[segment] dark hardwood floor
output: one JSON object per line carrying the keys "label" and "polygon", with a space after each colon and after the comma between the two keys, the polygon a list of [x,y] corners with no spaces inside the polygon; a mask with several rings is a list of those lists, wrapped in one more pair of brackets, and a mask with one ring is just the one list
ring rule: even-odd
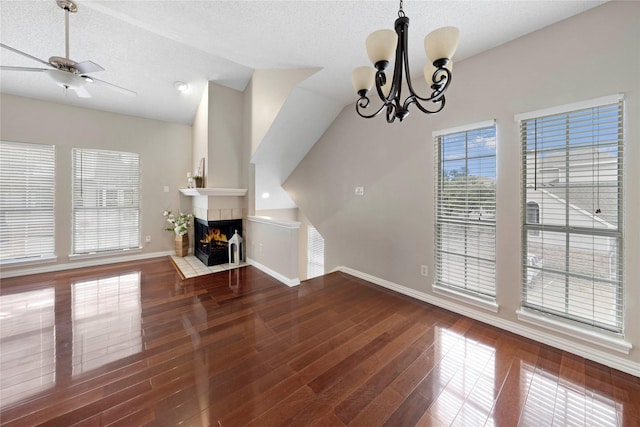
{"label": "dark hardwood floor", "polygon": [[288,287],[252,267],[182,281],[167,257],[146,261],[1,280],[0,294],[1,424],[8,426],[141,426],[278,426],[378,426],[519,426],[640,426],[640,379],[444,310],[390,292],[339,272]]}

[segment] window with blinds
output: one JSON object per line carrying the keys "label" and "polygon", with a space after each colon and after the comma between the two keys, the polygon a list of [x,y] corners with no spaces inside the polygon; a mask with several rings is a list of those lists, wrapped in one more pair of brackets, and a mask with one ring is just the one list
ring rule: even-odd
{"label": "window with blinds", "polygon": [[[621,95],[545,112],[524,114],[515,118],[519,120],[522,149],[523,217],[523,264],[522,305],[526,307],[618,333],[622,332],[623,324],[622,251],[623,103]],[[537,212],[534,216],[530,208],[537,205]]]}
{"label": "window with blinds", "polygon": [[309,225],[307,228],[307,235],[308,239],[307,244],[307,277],[308,279],[319,276],[324,275],[324,240],[315,227]]}
{"label": "window with blinds", "polygon": [[435,246],[436,268],[436,285],[447,287],[471,293],[486,298],[495,299],[495,237],[496,223],[495,219],[496,203],[496,126],[492,121],[454,130],[434,133],[435,142],[436,176]]}
{"label": "window with blinds", "polygon": [[53,257],[55,252],[54,233],[55,167],[55,147],[50,145],[0,141],[0,262],[8,262]]}
{"label": "window with blinds", "polygon": [[141,172],[139,155],[134,153],[88,149],[72,149],[73,163],[73,181],[72,185],[73,197],[73,254],[83,254],[139,248],[140,244],[140,180]]}

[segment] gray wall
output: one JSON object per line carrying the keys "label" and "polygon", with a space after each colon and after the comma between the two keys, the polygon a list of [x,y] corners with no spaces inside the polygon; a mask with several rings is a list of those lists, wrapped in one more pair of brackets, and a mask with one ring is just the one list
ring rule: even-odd
{"label": "gray wall", "polygon": [[[192,131],[190,126],[175,124],[40,101],[3,94],[0,99],[2,107],[0,118],[0,139],[7,141],[54,144],[56,148],[55,250],[58,264],[68,264],[71,247],[71,148],[78,147],[133,152],[140,153],[142,173],[141,214],[142,220],[141,241],[143,248],[139,256],[173,251],[174,234],[163,230],[168,224],[162,214],[165,209],[191,211],[191,200],[178,192],[178,188],[186,186],[186,172],[191,170],[192,152]],[[16,268],[2,266],[3,274]],[[147,235],[151,236],[151,243],[144,243]],[[164,192],[164,186],[169,186],[169,192]]]}
{"label": "gray wall", "polygon": [[[626,95],[625,225],[626,253],[626,338],[634,347],[629,355],[620,356],[636,366],[640,361],[640,268],[640,194],[637,187],[640,177],[640,51],[640,2],[612,2],[455,64],[452,84],[444,111],[436,116],[426,116],[414,109],[403,123],[387,124],[383,116],[368,121],[357,116],[353,105],[347,106],[284,184],[301,211],[325,238],[325,263],[327,271],[344,266],[432,296],[434,261],[434,209],[433,131],[495,119],[498,133],[497,236],[497,288],[499,312],[490,316],[517,324],[516,310],[520,308],[521,207],[520,202],[520,149],[515,114],[621,93]],[[426,278],[420,276],[420,264],[428,264],[430,275]],[[365,186],[365,197],[354,196],[355,186]]]}

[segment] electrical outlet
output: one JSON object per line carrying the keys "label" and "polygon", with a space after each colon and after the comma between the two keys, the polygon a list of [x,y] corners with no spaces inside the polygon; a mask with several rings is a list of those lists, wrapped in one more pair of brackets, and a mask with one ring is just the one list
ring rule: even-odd
{"label": "electrical outlet", "polygon": [[170,191],[170,190],[169,186],[164,186],[163,189],[164,193],[169,193]]}
{"label": "electrical outlet", "polygon": [[151,241],[151,236],[149,235],[148,234],[145,238],[145,242],[148,243],[152,242]]}
{"label": "electrical outlet", "polygon": [[360,187],[355,187],[355,195],[362,196],[364,195],[364,187],[358,186]]}
{"label": "electrical outlet", "polygon": [[426,265],[421,265],[421,267],[420,271],[421,275],[427,277],[428,275],[428,266]]}

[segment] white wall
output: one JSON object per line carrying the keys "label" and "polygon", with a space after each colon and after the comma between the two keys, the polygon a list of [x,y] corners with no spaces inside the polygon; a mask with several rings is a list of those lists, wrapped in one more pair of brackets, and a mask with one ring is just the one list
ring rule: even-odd
{"label": "white wall", "polygon": [[316,72],[318,69],[274,69],[272,70],[256,70],[253,75],[250,83],[253,94],[253,101],[251,105],[251,112],[252,118],[250,130],[251,156],[255,152],[277,116],[292,90],[296,85]]}
{"label": "white wall", "polygon": [[[208,145],[205,166],[205,186],[218,188],[246,188],[243,164],[245,160],[244,139],[244,98],[243,93],[209,81],[208,88],[209,97],[208,102]],[[198,157],[193,160],[199,162]]]}
{"label": "white wall", "polygon": [[[55,252],[58,267],[69,264],[77,266],[84,260],[69,262],[71,249],[71,148],[78,147],[133,152],[140,154],[142,173],[141,213],[142,221],[141,239],[142,251],[131,256],[142,256],[172,252],[174,235],[163,230],[168,224],[162,214],[166,209],[191,211],[191,201],[178,193],[178,188],[186,186],[186,171],[191,170],[192,148],[192,131],[190,126],[181,125],[74,107],[2,94],[0,99],[2,107],[0,114],[0,139],[8,141],[52,144],[56,146]],[[2,266],[3,275],[25,269],[24,264],[12,267]],[[152,237],[151,243],[145,243],[144,238],[147,234]],[[164,193],[164,185],[169,187],[169,193]],[[109,258],[102,258],[103,263]],[[33,269],[33,265],[26,267]]]}
{"label": "white wall", "polygon": [[249,216],[246,222],[246,236],[247,258],[250,263],[291,287],[300,283],[298,271],[299,233],[300,223]]}
{"label": "white wall", "polygon": [[[497,284],[499,312],[484,315],[494,324],[508,324],[537,333],[544,330],[519,322],[516,312],[520,307],[521,218],[520,149],[516,114],[624,92],[626,101],[625,203],[626,211],[625,238],[625,260],[626,339],[634,346],[629,355],[593,348],[601,360],[609,357],[640,371],[640,263],[634,261],[640,259],[640,194],[635,183],[640,182],[640,71],[640,2],[611,2],[456,64],[445,110],[436,116],[426,116],[414,109],[403,123],[387,124],[383,116],[368,120],[357,117],[353,105],[347,106],[284,184],[301,211],[325,237],[325,263],[327,271],[344,266],[462,309],[470,308],[463,303],[436,294],[432,289],[433,277],[420,277],[420,264],[426,264],[434,272],[434,168],[432,132],[493,119],[497,121]],[[557,342],[572,342],[570,337],[543,331]],[[365,186],[365,197],[354,196],[355,186]],[[591,349],[589,343],[579,341],[581,348]]]}

